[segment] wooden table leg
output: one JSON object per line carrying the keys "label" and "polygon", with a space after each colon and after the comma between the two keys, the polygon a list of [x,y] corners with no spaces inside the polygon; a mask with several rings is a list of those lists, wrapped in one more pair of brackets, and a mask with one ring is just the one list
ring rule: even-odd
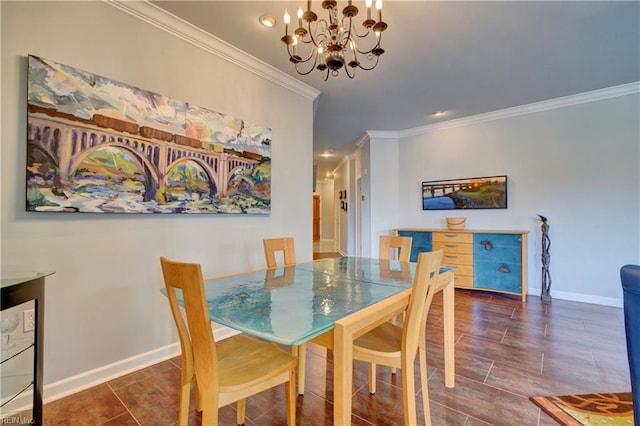
{"label": "wooden table leg", "polygon": [[[404,311],[407,307],[411,291],[409,288],[399,293],[337,321],[333,330],[334,366],[334,426],[350,426],[351,420],[353,373],[353,340]],[[326,342],[328,333],[312,340],[315,342]]]}
{"label": "wooden table leg", "polygon": [[443,290],[444,329],[445,385],[447,387],[452,389],[455,385],[455,323],[454,319],[455,315],[455,292],[453,282],[445,286]]}
{"label": "wooden table leg", "polygon": [[353,337],[343,326],[337,323],[334,332],[334,420],[333,425],[347,426],[351,424],[351,408],[352,404],[351,397],[353,366]]}
{"label": "wooden table leg", "polygon": [[307,347],[305,342],[297,347],[298,369],[298,394],[303,396],[304,392],[305,383],[306,365],[306,349]]}

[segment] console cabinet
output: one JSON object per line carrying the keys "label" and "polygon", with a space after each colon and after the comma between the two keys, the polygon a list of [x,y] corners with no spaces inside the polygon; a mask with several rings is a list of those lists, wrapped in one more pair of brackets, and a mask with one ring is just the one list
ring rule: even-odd
{"label": "console cabinet", "polygon": [[[1,286],[1,310],[20,310],[33,300],[29,307],[33,306],[35,315],[35,326],[33,336],[27,339],[23,339],[10,346],[3,348],[0,370],[0,388],[3,394],[8,393],[8,398],[4,398],[0,410],[0,424],[27,424],[39,426],[43,424],[43,366],[45,277],[52,275],[53,271],[43,273],[29,273],[13,274],[3,273],[0,278]],[[30,410],[12,411],[11,402],[19,401],[20,397],[30,394],[31,398]],[[30,365],[29,371],[20,371],[22,364]],[[13,370],[11,363],[15,361],[18,372]],[[19,362],[23,357],[26,363]]]}
{"label": "console cabinet", "polygon": [[518,295],[525,303],[527,292],[527,237],[528,231],[505,231],[426,229],[417,229],[402,228],[393,230],[396,235],[413,237],[410,261],[416,261],[419,253],[425,251],[443,250],[442,265],[454,267],[455,287],[460,288],[482,290]]}

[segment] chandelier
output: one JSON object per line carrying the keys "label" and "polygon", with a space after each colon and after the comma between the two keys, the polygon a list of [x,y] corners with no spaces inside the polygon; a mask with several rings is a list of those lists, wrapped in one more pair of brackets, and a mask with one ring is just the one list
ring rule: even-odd
{"label": "chandelier", "polygon": [[289,35],[290,16],[286,10],[284,15],[285,29],[285,34],[281,39],[287,46],[290,61],[294,64],[296,72],[301,75],[310,74],[315,68],[323,74],[323,80],[327,80],[330,74],[336,77],[343,66],[348,77],[353,79],[357,68],[365,70],[373,70],[377,65],[380,57],[385,51],[381,47],[382,32],[387,29],[387,24],[382,21],[382,0],[376,0],[377,21],[371,18],[372,0],[366,0],[367,19],[362,22],[363,29],[361,35],[352,20],[358,13],[358,8],[352,4],[352,0],[348,0],[348,4],[342,11],[342,18],[338,17],[337,0],[322,0],[322,8],[328,11],[328,20],[322,19],[318,20],[318,16],[311,9],[311,0],[307,0],[307,11],[300,8],[297,13],[298,21],[298,27]]}

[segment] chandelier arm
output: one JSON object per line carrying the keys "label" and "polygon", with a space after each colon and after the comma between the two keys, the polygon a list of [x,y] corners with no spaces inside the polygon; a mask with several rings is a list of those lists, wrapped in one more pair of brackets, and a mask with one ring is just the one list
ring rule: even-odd
{"label": "chandelier arm", "polygon": [[357,47],[356,50],[359,54],[366,55],[370,54],[376,49],[380,46],[378,44],[371,49],[366,51],[359,50]]}
{"label": "chandelier arm", "polygon": [[371,54],[373,50],[380,46],[377,43],[374,47],[369,50],[360,50],[360,49],[356,47],[356,51],[360,54],[365,55]]}
{"label": "chandelier arm", "polygon": [[317,60],[317,54],[315,58],[313,64],[308,71],[302,72],[298,69],[298,63],[294,63],[294,66],[297,73],[304,76],[305,75],[307,75],[314,71],[316,66]]}
{"label": "chandelier arm", "polygon": [[316,32],[318,32],[318,28],[322,22],[325,28],[321,33],[320,31],[320,37],[318,37],[318,41],[317,42],[314,36],[314,31],[311,30],[311,22],[308,22],[308,31],[310,38],[311,42],[313,43],[316,48],[320,46],[321,46],[322,42],[326,40],[327,39],[326,32],[328,28],[328,27],[327,23],[325,19],[320,19],[322,20],[317,21],[315,28],[316,28]]}
{"label": "chandelier arm", "polygon": [[382,37],[382,33],[379,33],[381,34],[377,37],[377,41],[376,43],[371,49],[367,50],[360,50],[356,45],[356,49],[358,53],[365,55],[370,54],[374,50],[381,47],[380,46]]}
{"label": "chandelier arm", "polygon": [[355,68],[351,68],[353,69],[353,74],[350,73],[349,70],[350,67],[345,67],[345,71],[347,75],[350,79],[353,79],[355,76]]}
{"label": "chandelier arm", "polygon": [[306,59],[302,59],[297,63],[306,63],[311,60],[315,55],[316,59],[315,61],[314,59],[314,67],[317,60],[317,52],[314,50],[312,50],[309,55]]}
{"label": "chandelier arm", "polygon": [[357,37],[362,39],[365,38],[370,35],[371,32],[370,28],[365,28],[365,32],[363,34],[359,34],[356,26],[353,30],[354,35]]}
{"label": "chandelier arm", "polygon": [[[302,59],[299,55],[294,55],[300,58],[301,59],[294,62],[292,61],[294,64],[297,63],[305,63],[309,61],[314,55],[315,51],[316,50],[312,49],[309,55],[306,59]],[[295,56],[292,54],[291,47],[292,45],[287,45],[287,52],[289,56],[290,60]],[[314,62],[314,68],[315,66],[315,60]]]}
{"label": "chandelier arm", "polygon": [[376,60],[374,65],[369,68],[370,67],[365,67],[360,63],[358,63],[358,67],[363,70],[368,71],[373,70],[378,64],[380,56],[376,56]]}
{"label": "chandelier arm", "polygon": [[[352,28],[352,19],[350,16],[348,19],[348,30],[346,34],[346,39],[344,43],[344,45],[351,40]],[[343,17],[342,20],[344,24],[344,17]]]}

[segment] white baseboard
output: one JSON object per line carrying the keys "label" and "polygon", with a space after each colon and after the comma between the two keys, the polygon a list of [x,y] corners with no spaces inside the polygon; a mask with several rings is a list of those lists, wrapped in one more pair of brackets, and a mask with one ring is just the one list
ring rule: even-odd
{"label": "white baseboard", "polygon": [[[127,358],[108,365],[102,366],[53,383],[43,385],[43,403],[45,404],[79,392],[125,375],[180,355],[180,346],[177,342],[169,345]],[[22,394],[2,408],[2,418],[27,409],[32,405],[33,392],[29,391]],[[215,340],[220,341],[239,333],[227,327],[219,327],[214,330]]]}
{"label": "white baseboard", "polygon": [[[623,308],[623,300],[614,298],[596,296],[567,292],[558,292],[551,290],[551,297],[557,299],[573,301],[593,304]],[[541,288],[530,288],[527,297],[534,297],[541,294]]]}

